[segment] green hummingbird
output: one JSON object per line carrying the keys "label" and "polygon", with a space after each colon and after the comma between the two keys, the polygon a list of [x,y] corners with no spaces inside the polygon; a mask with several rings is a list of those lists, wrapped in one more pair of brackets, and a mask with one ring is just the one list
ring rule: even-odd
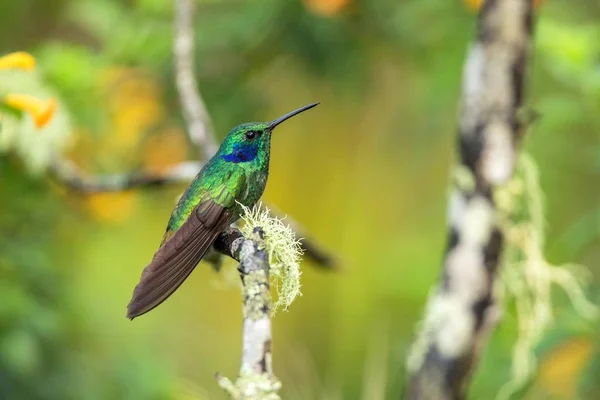
{"label": "green hummingbird", "polygon": [[208,161],[186,189],[172,213],[160,246],[149,265],[145,267],[127,309],[127,318],[133,319],[155,308],[168,298],[187,278],[223,230],[240,218],[242,210],[241,204],[248,207],[254,206],[263,194],[268,177],[269,167],[271,135],[275,127],[284,121],[319,104],[313,103],[297,109],[270,122],[242,124],[232,129],[224,140],[216,154]]}

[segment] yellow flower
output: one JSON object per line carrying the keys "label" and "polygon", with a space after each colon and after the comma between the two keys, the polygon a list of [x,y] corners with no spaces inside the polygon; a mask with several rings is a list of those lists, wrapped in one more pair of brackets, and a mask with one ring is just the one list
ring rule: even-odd
{"label": "yellow flower", "polygon": [[558,345],[548,354],[542,359],[540,364],[537,381],[537,385],[552,398],[572,399],[577,397],[577,390],[581,375],[585,368],[587,368],[594,355],[594,343],[591,338],[583,337],[574,337]]}
{"label": "yellow flower", "polygon": [[96,220],[107,223],[119,223],[124,221],[132,215],[132,211],[135,207],[137,200],[136,192],[130,191],[129,192],[113,193],[95,193],[85,198],[85,204],[87,209]]}
{"label": "yellow flower", "polygon": [[0,69],[6,69],[13,68],[27,70],[32,70],[35,66],[35,58],[28,53],[24,52],[14,52],[0,57]]}
{"label": "yellow flower", "polygon": [[6,94],[3,99],[4,103],[10,107],[19,110],[29,113],[31,117],[32,117],[37,128],[42,128],[50,121],[56,110],[57,104],[55,99],[51,98],[45,101],[39,99],[33,96],[22,94]]}

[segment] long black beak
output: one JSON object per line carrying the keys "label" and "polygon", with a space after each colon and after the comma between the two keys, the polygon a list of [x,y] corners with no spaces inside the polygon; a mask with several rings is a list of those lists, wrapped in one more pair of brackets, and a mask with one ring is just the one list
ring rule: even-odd
{"label": "long black beak", "polygon": [[297,109],[282,116],[276,119],[270,123],[268,129],[272,131],[276,126],[288,119],[296,115],[314,107],[318,105],[319,103],[320,102],[316,102],[302,107]]}

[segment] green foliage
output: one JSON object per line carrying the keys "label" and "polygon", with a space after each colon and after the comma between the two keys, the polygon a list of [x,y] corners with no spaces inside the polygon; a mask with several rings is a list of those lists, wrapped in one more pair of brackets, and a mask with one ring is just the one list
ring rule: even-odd
{"label": "green foliage", "polygon": [[537,44],[540,52],[544,55],[548,68],[564,83],[584,92],[597,94],[600,89],[600,78],[597,71],[597,58],[600,53],[600,27],[591,24],[575,26],[564,25],[553,19],[542,19],[538,25],[537,32],[539,38]]}
{"label": "green foliage", "polygon": [[[98,95],[98,77],[102,68],[106,66],[103,58],[90,53],[84,46],[57,42],[51,42],[41,48],[38,58],[38,68],[43,71],[44,79],[47,84],[52,86],[60,95],[63,107],[68,108],[70,117],[78,124],[84,126],[100,126],[100,117],[98,111],[100,99]],[[63,130],[70,133],[69,129]]]}
{"label": "green foliage", "polygon": [[65,275],[53,269],[50,260],[49,240],[52,234],[50,227],[56,217],[57,203],[48,196],[40,183],[19,179],[14,168],[0,157],[0,187],[3,194],[0,198],[0,207],[3,211],[0,217],[0,289],[2,293],[2,305],[0,309],[0,382],[4,393],[11,393],[14,398],[33,399],[71,398],[80,389],[74,385],[67,387],[58,384],[67,373],[70,355],[66,350],[69,342],[77,337],[77,328],[74,324],[74,316],[67,306]]}
{"label": "green foliage", "polygon": [[173,385],[163,369],[148,357],[141,354],[123,354],[108,360],[113,367],[101,367],[96,350],[89,340],[95,335],[86,324],[69,285],[73,273],[53,263],[53,239],[57,222],[64,210],[49,189],[45,181],[28,178],[10,159],[0,156],[0,227],[0,291],[2,298],[0,305],[0,386],[3,394],[10,394],[11,398],[29,400],[77,399],[129,399],[166,400],[174,398]]}

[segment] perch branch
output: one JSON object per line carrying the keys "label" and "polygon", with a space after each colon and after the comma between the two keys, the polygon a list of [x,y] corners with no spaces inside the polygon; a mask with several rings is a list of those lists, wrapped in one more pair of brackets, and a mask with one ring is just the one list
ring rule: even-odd
{"label": "perch branch", "polygon": [[214,249],[218,252],[222,254],[230,257],[239,262],[240,262],[240,254],[241,246],[245,239],[242,233],[238,229],[233,227],[229,227],[219,236],[213,245]]}
{"label": "perch branch", "polygon": [[281,386],[280,382],[273,376],[271,357],[271,323],[270,316],[271,302],[268,255],[264,243],[264,234],[261,228],[256,227],[252,239],[244,239],[238,231],[234,229],[229,230],[221,236],[220,244],[224,246],[224,253],[240,261],[239,269],[243,285],[243,344],[241,366],[239,376],[235,383],[218,374],[216,378],[220,386],[224,388],[233,399],[272,400],[280,399],[278,392]]}
{"label": "perch branch", "polygon": [[198,84],[195,76],[194,59],[194,30],[193,21],[195,13],[194,0],[176,0],[175,36],[174,53],[176,84],[190,140],[201,153],[204,160],[209,160],[217,150],[217,145],[215,140],[211,121],[204,102],[198,90]]}
{"label": "perch branch", "polygon": [[522,105],[526,67],[532,33],[532,0],[485,0],[479,17],[477,38],[471,48],[464,68],[461,112],[460,116],[458,141],[460,163],[449,203],[448,244],[444,259],[441,283],[429,301],[421,330],[408,361],[409,379],[406,394],[408,399],[463,399],[472,373],[489,334],[498,320],[501,310],[495,299],[493,291],[502,249],[503,237],[496,220],[496,208],[493,197],[493,189],[507,182],[513,174],[523,122],[517,115]]}

